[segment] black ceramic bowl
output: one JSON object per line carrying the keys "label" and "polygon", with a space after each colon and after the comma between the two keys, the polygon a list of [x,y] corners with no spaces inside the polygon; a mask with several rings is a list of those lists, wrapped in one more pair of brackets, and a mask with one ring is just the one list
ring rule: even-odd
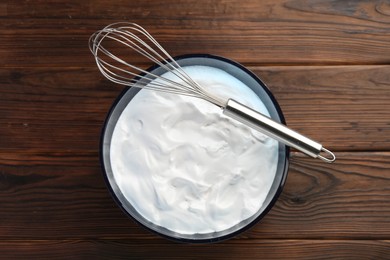
{"label": "black ceramic bowl", "polygon": [[[289,148],[283,144],[279,143],[278,163],[275,177],[270,190],[262,206],[256,214],[232,227],[223,231],[201,234],[183,234],[177,233],[155,224],[149,221],[139,214],[122,193],[114,177],[110,162],[110,147],[112,135],[116,124],[123,110],[137,93],[140,90],[136,88],[126,88],[113,104],[105,122],[101,137],[100,154],[102,168],[107,185],[113,197],[118,204],[128,216],[147,229],[164,237],[178,242],[197,243],[211,243],[231,238],[241,233],[254,225],[258,222],[267,214],[274,204],[282,191],[287,175],[288,170]],[[270,91],[260,79],[250,71],[241,65],[225,58],[209,55],[202,54],[198,55],[187,55],[174,58],[182,67],[196,65],[200,65],[214,67],[225,71],[240,80],[254,91],[259,97],[265,105],[273,119],[278,122],[285,123],[282,112],[277,102]],[[159,76],[165,72],[161,67],[154,66],[148,69]]]}

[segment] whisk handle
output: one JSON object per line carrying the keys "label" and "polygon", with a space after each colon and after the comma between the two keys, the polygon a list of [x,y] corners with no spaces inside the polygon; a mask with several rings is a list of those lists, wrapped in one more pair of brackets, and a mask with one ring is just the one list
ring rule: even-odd
{"label": "whisk handle", "polygon": [[[229,99],[223,111],[224,114],[264,134],[298,150],[314,158],[318,158],[329,163],[333,162],[336,158],[334,154],[328,150],[324,148],[321,144],[310,139],[285,126],[258,112],[232,99]],[[322,153],[327,154],[326,157],[321,154]]]}

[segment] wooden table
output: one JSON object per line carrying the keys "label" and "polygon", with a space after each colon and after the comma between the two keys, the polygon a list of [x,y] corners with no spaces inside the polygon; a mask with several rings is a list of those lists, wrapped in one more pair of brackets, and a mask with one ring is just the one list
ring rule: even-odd
{"label": "wooden table", "polygon": [[[79,258],[200,259],[204,258],[223,259],[322,259],[326,258],[351,259],[390,259],[390,0],[369,1],[258,0],[136,1],[115,0],[111,1],[22,1],[4,0],[0,5],[0,259],[21,258],[28,259]],[[265,81],[280,103],[289,126],[321,142],[335,152],[338,158],[335,164],[326,164],[293,151],[286,186],[279,200],[267,216],[255,227],[234,239],[217,244],[203,245],[176,244],[149,233],[126,217],[111,198],[103,180],[98,157],[100,131],[109,107],[121,90],[101,76],[88,49],[88,38],[96,30],[115,21],[134,21],[144,26],[174,55],[193,53],[209,53],[233,59],[247,66]]]}

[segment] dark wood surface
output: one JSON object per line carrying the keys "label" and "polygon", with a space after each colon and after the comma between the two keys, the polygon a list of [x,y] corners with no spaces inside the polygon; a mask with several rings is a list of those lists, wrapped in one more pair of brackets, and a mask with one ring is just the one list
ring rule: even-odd
{"label": "dark wood surface", "polygon": [[[7,1],[0,2],[0,168],[0,259],[20,258],[129,259],[181,259],[185,258],[240,259],[390,259],[390,0],[366,1],[271,0],[167,1],[42,1]],[[252,229],[231,240],[212,245],[187,245],[170,242],[146,231],[127,218],[115,204],[104,183],[98,159],[99,134],[108,109],[121,90],[100,75],[88,50],[87,42],[90,34],[114,21],[134,21],[146,27],[172,55],[192,53],[210,53],[231,58],[247,66],[263,79],[276,97],[282,108],[289,126],[319,141],[336,152],[338,159],[335,164],[326,164],[293,151],[288,179],[282,195],[268,215]]]}

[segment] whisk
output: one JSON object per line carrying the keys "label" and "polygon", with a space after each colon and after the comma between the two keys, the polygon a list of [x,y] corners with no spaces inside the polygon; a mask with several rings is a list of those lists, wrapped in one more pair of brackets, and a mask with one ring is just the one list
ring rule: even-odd
{"label": "whisk", "polygon": [[[106,78],[115,83],[127,86],[155,90],[175,94],[190,96],[203,99],[221,108],[223,114],[240,122],[279,141],[286,145],[290,146],[314,158],[318,158],[329,163],[333,162],[336,158],[334,154],[319,143],[312,140],[300,134],[262,114],[238,102],[231,98],[226,100],[208,92],[192,79],[158,42],[141,26],[134,23],[121,22],[109,25],[93,34],[89,40],[89,48],[95,58],[96,64],[100,71]],[[131,64],[123,57],[134,57],[134,55],[126,55],[126,51],[134,52],[156,64],[168,72],[173,74],[176,80],[170,79],[153,73]],[[111,50],[117,50],[116,54]]]}

